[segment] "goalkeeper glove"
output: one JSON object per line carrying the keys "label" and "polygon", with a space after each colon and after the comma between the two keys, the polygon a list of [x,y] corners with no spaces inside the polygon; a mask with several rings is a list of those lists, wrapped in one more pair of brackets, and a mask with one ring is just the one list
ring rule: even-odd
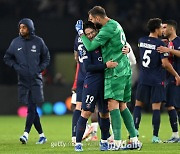
{"label": "goalkeeper glove", "polygon": [[84,34],[83,29],[83,21],[82,20],[78,20],[75,26],[76,31],[77,31],[79,36],[83,34]]}

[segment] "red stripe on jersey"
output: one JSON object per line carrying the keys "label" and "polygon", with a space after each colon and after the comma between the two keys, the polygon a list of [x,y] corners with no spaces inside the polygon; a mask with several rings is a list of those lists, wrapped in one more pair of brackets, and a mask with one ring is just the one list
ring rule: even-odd
{"label": "red stripe on jersey", "polygon": [[72,88],[72,89],[76,89],[77,87],[77,81],[79,69],[79,63],[77,63],[76,68],[76,72],[74,82]]}

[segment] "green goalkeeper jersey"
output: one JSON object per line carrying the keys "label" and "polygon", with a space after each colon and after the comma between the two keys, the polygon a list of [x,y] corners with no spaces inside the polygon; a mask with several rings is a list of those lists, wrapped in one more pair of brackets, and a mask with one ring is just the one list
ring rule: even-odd
{"label": "green goalkeeper jersey", "polygon": [[83,43],[88,51],[92,51],[96,49],[97,47],[101,46],[101,50],[104,63],[105,63],[110,60],[113,60],[114,62],[118,62],[118,66],[114,67],[116,68],[106,69],[105,72],[105,78],[108,78],[114,76],[120,76],[131,75],[131,70],[129,60],[127,56],[128,55],[123,54],[122,51],[123,46],[126,44],[126,38],[123,30],[120,24],[116,21],[111,19],[101,28],[99,32],[93,40],[91,41],[84,35],[81,37],[83,42]]}

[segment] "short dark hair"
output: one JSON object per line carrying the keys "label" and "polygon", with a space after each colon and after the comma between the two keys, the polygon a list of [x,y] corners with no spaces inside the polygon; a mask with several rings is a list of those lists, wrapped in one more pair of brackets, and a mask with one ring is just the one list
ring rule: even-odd
{"label": "short dark hair", "polygon": [[159,18],[152,18],[151,20],[150,18],[147,24],[147,27],[150,33],[151,32],[155,32],[155,30],[160,28],[162,23],[162,20]]}
{"label": "short dark hair", "polygon": [[104,18],[106,15],[105,9],[103,7],[99,6],[95,6],[88,12],[89,16],[91,14],[93,17],[98,15],[99,16]]}
{"label": "short dark hair", "polygon": [[96,30],[97,30],[96,26],[94,25],[95,24],[90,21],[86,21],[88,22],[84,22],[83,26],[83,30],[85,34],[85,29],[90,28]]}
{"label": "short dark hair", "polygon": [[177,29],[177,22],[174,20],[167,20],[162,23],[165,24],[172,26],[176,31]]}

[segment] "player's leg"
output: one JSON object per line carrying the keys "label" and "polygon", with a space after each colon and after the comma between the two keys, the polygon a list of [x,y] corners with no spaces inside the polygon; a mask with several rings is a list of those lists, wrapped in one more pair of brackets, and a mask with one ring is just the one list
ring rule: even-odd
{"label": "player's leg", "polygon": [[145,103],[149,102],[150,98],[150,90],[149,86],[140,84],[138,84],[136,92],[136,100],[134,109],[133,114],[134,122],[136,130],[140,129],[139,128],[139,127],[141,120],[141,111],[144,104]]}
{"label": "player's leg", "polygon": [[99,124],[101,132],[100,150],[103,151],[107,151],[109,147],[108,148],[108,143],[107,139],[109,138],[110,134],[109,135],[110,122],[109,117],[108,104],[107,100],[104,100],[104,95],[103,86],[100,92],[99,91],[99,96],[97,102],[98,109],[99,113]]}
{"label": "player's leg", "polygon": [[100,117],[99,122],[101,133],[100,149],[102,151],[107,151],[109,147],[108,146],[108,142],[107,140],[109,136],[110,121],[109,118],[109,112],[107,113],[103,113],[101,112],[99,113]]}
{"label": "player's leg", "polygon": [[134,109],[133,114],[134,121],[135,129],[138,131],[141,120],[141,112],[143,104],[143,102],[136,100]]}
{"label": "player's leg", "polygon": [[137,135],[134,124],[133,118],[131,113],[128,108],[126,103],[125,102],[131,102],[131,78],[130,76],[126,76],[125,78],[124,85],[125,83],[124,94],[123,100],[124,102],[120,102],[119,106],[121,113],[122,118],[127,129],[130,135],[130,141],[129,145],[124,148],[128,149],[141,149],[142,145],[139,140],[138,141]]}
{"label": "player's leg", "polygon": [[178,98],[177,100],[176,98],[180,97],[175,95],[179,94],[176,92],[176,86],[172,84],[168,84],[166,87],[166,97],[167,95],[166,105],[165,105],[167,108],[169,117],[169,121],[171,126],[172,131],[172,135],[170,139],[165,142],[171,143],[178,142],[179,138],[178,129],[177,114],[176,110],[174,106],[176,105],[176,99],[178,102]]}
{"label": "player's leg", "polygon": [[113,132],[114,136],[114,142],[117,149],[117,151],[120,147],[122,142],[121,139],[121,116],[119,108],[119,102],[115,100],[111,99],[108,99],[108,108],[110,112],[111,122]]}
{"label": "player's leg", "polygon": [[83,135],[85,131],[86,127],[86,122],[87,124],[88,119],[94,111],[95,107],[96,97],[92,94],[94,94],[94,90],[91,90],[90,87],[88,88],[83,90],[82,97],[82,110],[81,115],[78,120],[77,124],[76,133],[76,140],[75,151],[83,151],[81,142],[82,142]]}
{"label": "player's leg", "polygon": [[81,142],[82,142],[83,135],[85,131],[86,127],[86,123],[87,123],[89,117],[91,116],[92,112],[88,111],[86,111],[82,110],[81,115],[79,118],[78,123],[77,121],[76,136],[76,140],[75,151],[83,151]]}
{"label": "player's leg", "polygon": [[35,143],[37,144],[43,144],[47,142],[47,140],[43,132],[41,124],[39,114],[38,116],[37,107],[36,110],[34,122],[34,126],[37,131],[39,134],[39,138],[38,142]]}
{"label": "player's leg", "polygon": [[165,90],[164,85],[159,85],[155,86],[152,86],[151,89],[151,97],[152,109],[153,113],[152,118],[153,134],[152,142],[155,143],[162,143],[161,139],[160,141],[158,134],[159,136],[160,120],[160,113],[161,103],[164,102],[165,102],[166,98],[165,94]]}
{"label": "player's leg", "polygon": [[28,108],[26,120],[24,133],[20,138],[20,142],[21,140],[22,144],[26,144],[27,142],[29,133],[34,122],[36,110],[36,104],[32,102],[31,96],[32,97],[30,93],[29,98],[28,102],[29,100],[27,107],[28,105]]}
{"label": "player's leg", "polygon": [[81,114],[81,110],[82,102],[76,102],[76,106],[74,112],[73,111],[72,124],[72,143],[75,144],[76,142],[76,135],[77,123],[79,118]]}
{"label": "player's leg", "polygon": [[[117,148],[115,150],[120,148],[121,144],[121,116],[119,108],[119,101],[116,101],[119,100],[123,97],[120,91],[122,90],[120,89],[124,89],[124,88],[123,84],[122,87],[119,81],[121,80],[119,78],[111,77],[113,78],[109,78],[105,79],[105,91],[104,89],[105,94],[104,95],[105,99],[108,99],[108,107],[110,114],[112,128],[114,135],[114,141],[115,145]],[[116,99],[117,99],[118,100],[114,100]],[[113,99],[111,99],[112,97]]]}
{"label": "player's leg", "polygon": [[[76,105],[75,109],[73,113],[72,122],[72,144],[75,144],[76,140],[76,128],[77,122],[81,114],[82,99],[82,91],[83,87],[82,83],[77,85],[76,94]],[[75,103],[75,100],[74,101]]]}
{"label": "player's leg", "polygon": [[159,133],[160,123],[160,111],[161,103],[159,102],[155,103],[153,103],[152,106],[153,115],[152,118],[153,134],[152,142],[155,143],[160,143],[163,142],[159,139],[158,135]]}

